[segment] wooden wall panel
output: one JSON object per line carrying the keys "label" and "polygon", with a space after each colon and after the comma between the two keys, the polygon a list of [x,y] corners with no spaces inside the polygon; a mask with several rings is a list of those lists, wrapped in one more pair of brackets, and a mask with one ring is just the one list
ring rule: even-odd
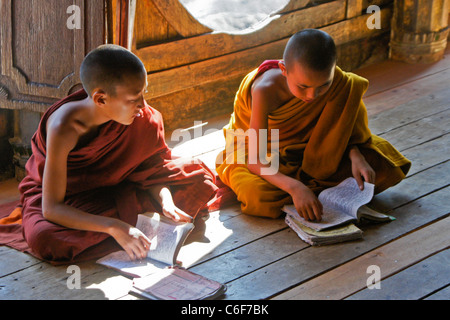
{"label": "wooden wall panel", "polygon": [[[0,156],[0,179],[11,175],[4,170],[9,170],[12,161],[15,166],[16,177],[19,181],[25,174],[24,165],[30,154],[30,141],[39,123],[41,115],[51,104],[81,87],[79,76],[80,65],[86,54],[92,49],[105,42],[105,0],[0,0],[0,117],[8,119],[8,131],[0,130],[0,154],[4,155],[13,153],[12,160]],[[69,9],[72,5],[76,6],[74,11]],[[4,125],[0,120],[0,126]]]}
{"label": "wooden wall panel", "polygon": [[[0,38],[1,49],[0,68],[0,86],[3,93],[0,97],[0,108],[13,109],[24,109],[40,112],[45,111],[51,103],[67,95],[73,87],[79,85],[79,67],[85,55],[93,48],[104,42],[104,1],[72,0],[2,0],[0,4],[1,27]],[[80,8],[81,29],[69,29],[66,22],[72,13],[67,13],[67,8],[73,4]],[[86,16],[93,17],[86,20]]]}
{"label": "wooden wall panel", "polygon": [[[181,13],[178,1],[169,1],[151,0],[144,3],[152,2],[158,10],[157,15],[141,9],[136,12],[136,21],[147,21],[147,24],[137,23],[134,52],[143,60],[148,72],[149,89],[146,99],[163,114],[167,132],[182,127],[190,127],[196,119],[206,121],[209,117],[231,113],[235,93],[242,78],[265,59],[281,59],[284,47],[290,36],[301,29],[310,28],[322,29],[332,35],[338,47],[338,55],[340,66],[349,71],[367,62],[373,62],[387,57],[387,40],[389,36],[393,0],[326,0],[320,1],[292,0],[282,9],[268,17],[263,27],[250,33],[233,34],[221,32],[191,31],[200,26],[197,22],[193,22],[190,15],[186,19],[186,12]],[[371,3],[381,6],[381,29],[369,29],[366,24],[369,15],[365,10]],[[170,34],[161,29],[159,21],[162,17],[170,28],[179,32],[182,24],[188,31]],[[173,12],[178,12],[179,21],[174,23]],[[143,8],[143,0],[138,0],[138,8]],[[150,22],[152,14],[156,20],[155,25]],[[170,5],[176,5],[176,10],[170,10]]]}
{"label": "wooden wall panel", "polygon": [[152,1],[137,1],[136,8],[136,17],[134,30],[136,47],[139,48],[145,46],[163,42],[172,39],[176,38],[180,35],[176,31],[161,14],[158,9]]}
{"label": "wooden wall panel", "polygon": [[[73,46],[65,46],[55,39],[64,39],[69,44],[74,44],[76,33],[66,27],[67,15],[46,15],[47,7],[39,6],[38,1],[16,1],[12,2],[11,9],[14,15],[11,23],[13,68],[19,70],[29,83],[38,83],[46,86],[57,87],[63,82],[64,78],[72,73],[75,68],[75,64],[78,57],[73,53]],[[47,5],[58,12],[65,13],[67,8],[71,5],[71,0],[47,0]],[[55,26],[64,26],[61,28],[55,28]],[[39,67],[35,64],[39,60]],[[46,30],[46,32],[39,32],[42,30]],[[45,47],[45,51],[41,50]]]}
{"label": "wooden wall panel", "polygon": [[178,0],[152,0],[153,3],[158,10],[163,14],[169,25],[170,25],[175,29],[177,33],[184,37],[196,36],[198,35],[212,32],[213,30],[203,25],[194,18],[184,7]]}

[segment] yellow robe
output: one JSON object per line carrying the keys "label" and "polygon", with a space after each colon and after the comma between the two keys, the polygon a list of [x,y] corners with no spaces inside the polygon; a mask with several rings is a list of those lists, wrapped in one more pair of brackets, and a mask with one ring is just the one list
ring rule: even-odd
{"label": "yellow robe", "polygon": [[[298,98],[294,98],[275,110],[269,115],[268,126],[269,130],[267,151],[271,151],[270,129],[279,129],[279,171],[284,174],[296,178],[312,189],[316,194],[325,188],[336,185],[347,177],[352,176],[351,163],[348,157],[348,147],[356,144],[376,173],[375,192],[378,193],[400,182],[406,175],[412,164],[386,140],[371,133],[368,127],[367,111],[361,98],[369,86],[367,80],[355,74],[344,72],[337,66],[332,85],[326,93],[310,103],[305,103]],[[223,128],[228,148],[220,153],[216,161],[216,169],[220,179],[234,191],[241,204],[242,211],[247,214],[275,218],[281,214],[281,206],[292,202],[290,195],[271,184],[259,176],[252,173],[246,167],[245,161],[237,162],[235,154],[233,161],[226,152],[234,140],[227,132],[236,132],[237,128],[246,133],[249,128],[252,106],[251,87],[255,79],[260,74],[256,68],[244,78],[235,97],[234,110],[229,123]],[[247,145],[245,157],[248,150]]]}

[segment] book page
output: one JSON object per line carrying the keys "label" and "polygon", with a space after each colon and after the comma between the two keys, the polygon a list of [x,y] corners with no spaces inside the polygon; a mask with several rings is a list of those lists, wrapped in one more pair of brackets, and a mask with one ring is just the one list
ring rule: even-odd
{"label": "book page", "polygon": [[139,260],[132,260],[124,250],[120,250],[107,255],[96,261],[96,262],[100,264],[117,270],[123,273],[133,277],[144,277],[160,270],[168,266],[164,263],[149,259]]}
{"label": "book page", "polygon": [[293,217],[302,224],[314,230],[319,231],[334,227],[353,221],[357,220],[357,211],[359,207],[367,203],[372,199],[374,191],[374,185],[369,183],[364,183],[365,186],[363,191],[360,190],[355,179],[353,178],[348,178],[336,186],[326,189],[320,193],[318,198],[323,206],[323,212],[321,222],[308,221],[299,215],[294,206],[295,205],[285,205],[282,210]]}
{"label": "book page", "polygon": [[140,260],[131,260],[126,252],[122,250],[112,253],[98,260],[97,263],[117,270],[134,277],[142,277],[164,268],[170,265],[176,264],[176,258],[181,247],[185,239],[189,233],[195,226],[191,223],[178,223],[171,220],[156,213],[147,213],[145,214],[139,214],[136,227],[144,233],[151,240],[150,248],[146,259]]}
{"label": "book page", "polygon": [[161,215],[156,213],[152,214],[142,214],[138,215],[138,219],[136,227],[144,233],[151,241],[150,249],[148,253],[148,258],[163,262],[173,266],[176,262],[176,257],[184,239],[187,235],[194,227],[192,223],[177,223]]}
{"label": "book page", "polygon": [[294,206],[295,205],[285,205],[282,210],[305,226],[306,226],[317,231],[323,230],[343,224],[355,220],[352,217],[339,211],[332,208],[326,207],[324,205],[322,218],[320,222],[308,221],[299,215]]}
{"label": "book page", "polygon": [[337,186],[326,189],[320,193],[318,197],[324,208],[324,212],[332,209],[337,213],[350,215],[353,219],[357,219],[357,211],[359,207],[370,202],[374,193],[374,185],[366,182],[364,182],[364,190],[360,190],[356,181],[354,178],[347,178]]}
{"label": "book page", "polygon": [[203,299],[212,295],[222,288],[222,284],[212,280],[208,279],[184,269],[175,267],[173,268],[167,268],[144,278],[134,279],[133,284],[134,288],[138,289],[138,292],[146,293],[157,299],[168,300],[194,300]]}

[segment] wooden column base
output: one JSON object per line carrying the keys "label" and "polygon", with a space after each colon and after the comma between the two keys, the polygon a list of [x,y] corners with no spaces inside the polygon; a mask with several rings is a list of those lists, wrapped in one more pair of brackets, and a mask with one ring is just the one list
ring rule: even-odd
{"label": "wooden column base", "polygon": [[449,33],[448,20],[449,6],[450,0],[394,0],[394,11],[391,28],[390,58],[394,60],[398,60],[410,63],[432,63],[442,59],[445,50],[447,45],[447,38]]}
{"label": "wooden column base", "polygon": [[389,57],[393,60],[402,61],[409,63],[431,63],[439,61],[443,57],[447,44],[447,40],[449,29],[447,28],[439,32],[432,32],[424,34],[403,33],[401,41],[396,40],[398,37],[393,29],[392,32]]}

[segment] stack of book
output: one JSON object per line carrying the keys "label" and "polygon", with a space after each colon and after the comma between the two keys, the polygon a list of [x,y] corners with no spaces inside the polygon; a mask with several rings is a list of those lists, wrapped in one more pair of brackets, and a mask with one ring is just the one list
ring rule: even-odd
{"label": "stack of book", "polygon": [[308,221],[301,217],[293,205],[285,205],[282,210],[286,213],[285,221],[287,225],[298,234],[301,239],[312,245],[324,245],[353,240],[362,238],[363,233],[355,224],[364,219],[369,221],[380,222],[395,220],[392,216],[386,215],[369,208],[366,204],[370,202],[374,194],[374,185],[370,183],[364,182],[364,189],[360,190],[359,186],[354,178],[348,178],[336,186],[326,189],[319,194],[318,199],[322,203],[323,209],[322,219],[318,222]]}

